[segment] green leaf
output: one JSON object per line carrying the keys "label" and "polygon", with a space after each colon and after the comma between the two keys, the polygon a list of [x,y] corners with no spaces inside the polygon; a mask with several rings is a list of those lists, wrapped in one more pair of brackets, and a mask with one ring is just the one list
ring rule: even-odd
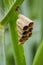
{"label": "green leaf", "polygon": [[43,65],[43,40],[39,47],[36,53],[33,63],[33,65]]}
{"label": "green leaf", "polygon": [[5,18],[6,16],[13,6],[16,1],[17,0],[0,0],[0,20],[1,22],[3,18],[4,20],[4,16]]}
{"label": "green leaf", "polygon": [[[2,5],[4,5],[4,6],[1,6],[1,4],[0,4],[0,22],[1,22],[1,24],[7,24],[9,22],[9,18],[10,17],[13,10],[15,11],[17,7],[19,7],[23,1],[23,0],[1,0],[1,2],[0,3],[2,3],[2,1],[3,1],[3,4]],[[3,9],[4,8],[4,9]]]}

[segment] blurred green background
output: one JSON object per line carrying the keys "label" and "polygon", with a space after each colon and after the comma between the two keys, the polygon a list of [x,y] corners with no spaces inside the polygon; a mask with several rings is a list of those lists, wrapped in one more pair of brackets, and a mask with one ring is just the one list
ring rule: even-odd
{"label": "blurred green background", "polygon": [[[43,9],[42,5],[43,7],[42,0],[24,0],[24,1],[20,7],[20,12],[27,17],[33,20],[34,21],[34,25],[32,37],[31,37],[27,40],[23,46],[24,47],[24,51],[26,60],[26,65],[32,65],[33,60],[37,49],[40,44],[41,41],[43,37]],[[6,61],[7,65],[15,65],[13,54],[13,50],[11,42],[12,42],[11,39],[8,27],[10,26],[8,24],[5,31],[5,48],[6,54],[5,52],[7,63]]]}

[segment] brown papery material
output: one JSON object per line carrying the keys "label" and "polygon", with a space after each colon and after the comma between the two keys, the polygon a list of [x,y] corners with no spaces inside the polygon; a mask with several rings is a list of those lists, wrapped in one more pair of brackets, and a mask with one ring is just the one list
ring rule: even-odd
{"label": "brown papery material", "polygon": [[33,28],[30,27],[29,30],[29,32],[32,32]]}
{"label": "brown papery material", "polygon": [[27,30],[28,26],[28,24],[24,23],[27,21],[24,22],[23,20],[19,19],[18,19],[16,23],[18,27],[19,26],[21,29],[26,30]]}
{"label": "brown papery material", "polygon": [[28,30],[23,30],[18,27],[17,28],[18,32],[22,35],[24,35],[28,33],[30,31]]}
{"label": "brown papery material", "polygon": [[21,14],[20,13],[18,17],[20,17],[18,18],[24,20],[24,23],[26,20],[26,24],[27,23],[29,27],[33,27],[34,23],[33,21]]}
{"label": "brown papery material", "polygon": [[27,36],[25,37],[24,36],[19,40],[22,44],[23,43],[29,38]]}
{"label": "brown papery material", "polygon": [[31,37],[33,28],[34,22],[23,15],[19,14],[16,24],[17,24],[18,35],[18,39],[21,44],[22,44],[27,40],[29,40],[27,39]]}
{"label": "brown papery material", "polygon": [[31,37],[32,33],[33,32],[29,32],[29,37]]}

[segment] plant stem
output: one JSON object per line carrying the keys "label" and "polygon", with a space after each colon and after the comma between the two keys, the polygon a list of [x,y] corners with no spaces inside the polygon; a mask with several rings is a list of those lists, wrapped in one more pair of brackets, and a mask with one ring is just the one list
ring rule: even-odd
{"label": "plant stem", "polygon": [[12,43],[14,51],[14,55],[15,63],[17,65],[26,65],[24,53],[23,46],[22,45],[18,45],[18,37],[16,27],[16,21],[18,17],[18,12],[15,12],[15,14],[12,12],[13,13],[11,17],[12,19],[9,23],[10,30],[12,39]]}

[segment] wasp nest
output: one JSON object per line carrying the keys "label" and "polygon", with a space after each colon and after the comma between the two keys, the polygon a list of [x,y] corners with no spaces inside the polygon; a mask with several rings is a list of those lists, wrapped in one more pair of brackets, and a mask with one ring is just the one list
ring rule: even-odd
{"label": "wasp nest", "polygon": [[33,28],[34,22],[23,15],[19,14],[16,24],[17,24],[18,35],[18,39],[20,43],[24,43],[30,36],[31,38]]}

